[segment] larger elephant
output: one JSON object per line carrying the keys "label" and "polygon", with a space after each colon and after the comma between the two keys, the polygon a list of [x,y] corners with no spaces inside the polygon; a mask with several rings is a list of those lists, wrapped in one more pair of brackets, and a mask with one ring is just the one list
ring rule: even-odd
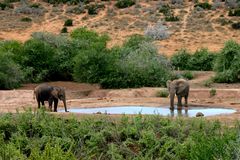
{"label": "larger elephant", "polygon": [[178,99],[178,103],[177,104],[178,108],[181,108],[182,106],[182,97],[186,98],[185,99],[185,107],[188,107],[188,101],[189,91],[190,87],[189,82],[183,79],[176,79],[178,80],[168,81],[167,82],[167,87],[169,91],[170,97],[170,109],[174,109],[174,101],[175,93]]}
{"label": "larger elephant", "polygon": [[64,105],[65,111],[65,112],[69,112],[67,110],[66,102],[66,98],[65,89],[61,87],[53,86],[51,86],[47,84],[39,84],[34,90],[34,94],[36,97],[37,102],[38,104],[38,108],[40,108],[40,102],[43,106],[44,105],[44,101],[48,101],[50,110],[52,111],[52,105],[54,101],[54,112],[57,112],[58,100],[58,99],[62,100]]}

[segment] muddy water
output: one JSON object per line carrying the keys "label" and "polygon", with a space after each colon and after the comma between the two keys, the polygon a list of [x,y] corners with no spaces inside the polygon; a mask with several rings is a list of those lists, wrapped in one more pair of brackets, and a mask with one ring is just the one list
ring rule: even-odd
{"label": "muddy water", "polygon": [[[172,111],[167,107],[154,107],[134,106],[114,106],[116,107],[87,108],[75,108],[69,109],[69,112],[75,113],[94,114],[142,114],[157,114],[165,116],[180,116],[195,117],[196,115],[196,113],[201,112],[205,115],[203,116],[212,116],[222,114],[230,114],[235,112],[237,111],[233,109],[219,108],[197,107],[193,106],[195,107],[182,108],[182,110],[177,110],[176,107],[174,111]],[[59,112],[64,112],[64,110],[59,110]]]}

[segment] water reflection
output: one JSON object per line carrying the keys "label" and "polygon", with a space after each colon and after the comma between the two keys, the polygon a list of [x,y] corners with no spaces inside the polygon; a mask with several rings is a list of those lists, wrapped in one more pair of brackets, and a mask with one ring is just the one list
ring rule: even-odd
{"label": "water reflection", "polygon": [[[177,108],[176,106],[174,110],[170,110],[168,106],[162,107],[155,107],[135,106],[116,106],[114,107],[110,107],[90,108],[73,108],[69,109],[70,112],[75,113],[94,114],[142,114],[157,114],[165,116],[178,116],[195,117],[197,112],[201,112],[206,116],[211,116],[219,114],[230,114],[236,112],[234,109],[218,108],[213,108],[190,106],[189,107]],[[63,108],[62,110],[59,110],[59,112],[64,112]]]}

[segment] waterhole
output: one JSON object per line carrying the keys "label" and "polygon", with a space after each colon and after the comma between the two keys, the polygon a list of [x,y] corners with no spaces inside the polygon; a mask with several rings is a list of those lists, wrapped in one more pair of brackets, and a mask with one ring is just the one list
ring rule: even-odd
{"label": "waterhole", "polygon": [[[170,107],[156,107],[136,106],[116,106],[114,107],[110,107],[90,108],[73,108],[69,109],[68,108],[69,112],[75,113],[92,114],[149,114],[147,115],[157,114],[165,116],[178,116],[195,117],[196,113],[200,112],[204,114],[204,116],[212,116],[220,114],[230,114],[236,112],[236,110],[232,109],[220,108],[200,107],[195,107],[197,106],[185,108],[184,107],[180,110],[179,111],[176,107],[173,111],[168,108]],[[64,112],[64,110],[59,110],[59,112]]]}

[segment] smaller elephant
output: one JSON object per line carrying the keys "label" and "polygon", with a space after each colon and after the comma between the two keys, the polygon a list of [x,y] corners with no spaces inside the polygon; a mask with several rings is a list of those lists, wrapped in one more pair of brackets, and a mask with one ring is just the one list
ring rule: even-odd
{"label": "smaller elephant", "polygon": [[182,97],[186,98],[185,99],[185,107],[188,107],[188,98],[190,86],[188,82],[189,81],[187,81],[183,79],[178,79],[171,81],[167,81],[167,87],[169,91],[170,97],[170,109],[174,110],[174,98],[176,93],[178,100],[178,105],[177,103],[178,108],[181,108],[182,106]]}
{"label": "smaller elephant", "polygon": [[40,101],[42,105],[44,105],[44,101],[48,101],[49,105],[49,108],[52,112],[52,105],[54,101],[54,112],[57,112],[58,100],[58,99],[62,100],[64,105],[65,111],[65,112],[69,112],[67,111],[66,100],[65,89],[61,87],[51,86],[47,84],[39,84],[34,90],[34,94],[36,97],[37,102],[38,104],[38,108],[40,108]]}

